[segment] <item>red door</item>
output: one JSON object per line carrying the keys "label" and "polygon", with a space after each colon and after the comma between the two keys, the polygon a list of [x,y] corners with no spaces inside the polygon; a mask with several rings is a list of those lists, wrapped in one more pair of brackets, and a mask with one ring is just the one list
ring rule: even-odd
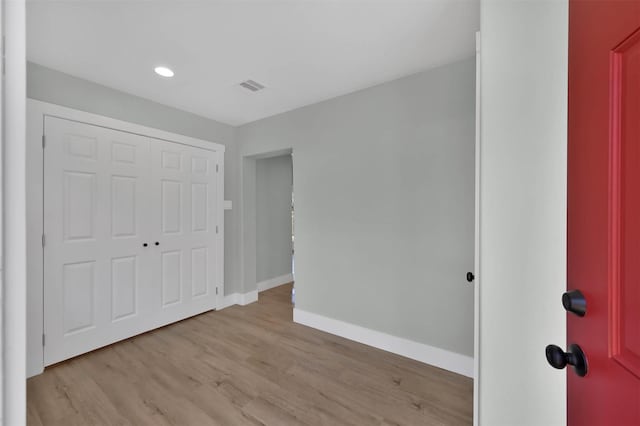
{"label": "red door", "polygon": [[569,0],[569,87],[568,206],[568,290],[581,290],[586,301],[586,314],[582,317],[568,312],[568,345],[577,344],[582,348],[588,363],[588,373],[582,378],[572,369],[568,369],[568,422],[569,426],[586,425],[602,425],[613,426],[640,425],[640,1]]}

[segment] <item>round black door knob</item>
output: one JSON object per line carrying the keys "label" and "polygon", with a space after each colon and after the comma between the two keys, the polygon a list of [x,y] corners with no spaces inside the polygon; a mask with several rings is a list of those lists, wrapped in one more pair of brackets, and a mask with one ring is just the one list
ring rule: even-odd
{"label": "round black door knob", "polygon": [[546,356],[547,360],[551,366],[557,369],[561,369],[565,368],[567,364],[567,360],[566,353],[559,346],[555,345],[548,345],[546,348]]}
{"label": "round black door knob", "polygon": [[469,282],[473,282],[475,278],[474,274],[471,272],[467,272],[466,276],[466,280]]}
{"label": "round black door knob", "polygon": [[147,247],[148,245],[148,243],[144,243],[143,246],[143,247]]}
{"label": "round black door knob", "polygon": [[564,309],[581,317],[585,316],[587,309],[587,304],[585,296],[581,292],[580,290],[571,290],[566,292],[562,296],[562,302]]}
{"label": "round black door knob", "polygon": [[155,242],[155,245],[158,246],[159,244],[159,242]]}
{"label": "round black door knob", "polygon": [[577,375],[582,377],[586,375],[588,370],[586,356],[578,344],[571,344],[568,352],[564,352],[558,345],[548,345],[545,350],[546,357],[549,364],[556,369],[562,369],[569,365],[571,365]]}

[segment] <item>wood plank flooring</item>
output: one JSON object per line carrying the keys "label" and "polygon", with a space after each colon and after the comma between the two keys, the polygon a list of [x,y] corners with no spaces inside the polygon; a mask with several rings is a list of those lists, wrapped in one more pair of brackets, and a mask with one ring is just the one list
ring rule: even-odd
{"label": "wood plank flooring", "polygon": [[292,323],[292,307],[289,302],[290,284],[261,293],[259,302],[244,307],[236,306],[217,312],[210,312],[121,342],[48,368],[43,374],[28,380],[28,425],[47,425],[344,425],[464,425],[472,423],[472,380],[465,377],[303,326]]}

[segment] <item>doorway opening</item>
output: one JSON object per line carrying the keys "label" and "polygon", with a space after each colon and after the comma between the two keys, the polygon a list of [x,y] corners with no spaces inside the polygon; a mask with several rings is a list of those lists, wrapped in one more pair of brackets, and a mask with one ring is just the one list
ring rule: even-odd
{"label": "doorway opening", "polygon": [[244,292],[251,291],[255,288],[258,293],[285,284],[293,282],[294,266],[294,241],[293,158],[291,149],[243,158],[243,188],[245,204],[243,216],[244,236]]}

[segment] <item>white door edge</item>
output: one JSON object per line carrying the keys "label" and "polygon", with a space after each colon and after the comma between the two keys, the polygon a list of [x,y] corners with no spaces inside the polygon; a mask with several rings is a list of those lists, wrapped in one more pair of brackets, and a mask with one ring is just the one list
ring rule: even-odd
{"label": "white door edge", "polygon": [[4,104],[2,138],[4,153],[2,165],[4,181],[2,189],[3,211],[3,258],[5,267],[2,274],[3,284],[2,313],[2,403],[1,422],[8,425],[20,425],[26,423],[26,391],[25,370],[26,348],[25,340],[26,306],[26,263],[27,259],[25,235],[27,226],[25,219],[26,207],[25,196],[26,192],[25,175],[25,110],[26,88],[26,35],[25,0],[2,1],[3,9],[0,13],[0,24],[5,42],[5,71],[2,98]]}
{"label": "white door edge", "polygon": [[481,236],[480,227],[480,210],[481,196],[480,192],[481,162],[481,66],[481,33],[479,30],[476,34],[476,88],[475,115],[476,119],[475,134],[475,227],[474,250],[474,271],[475,279],[473,283],[474,287],[474,385],[473,408],[473,420],[474,426],[478,426],[479,419],[480,377],[479,373],[480,353],[480,284],[481,280],[480,267],[480,240]]}

